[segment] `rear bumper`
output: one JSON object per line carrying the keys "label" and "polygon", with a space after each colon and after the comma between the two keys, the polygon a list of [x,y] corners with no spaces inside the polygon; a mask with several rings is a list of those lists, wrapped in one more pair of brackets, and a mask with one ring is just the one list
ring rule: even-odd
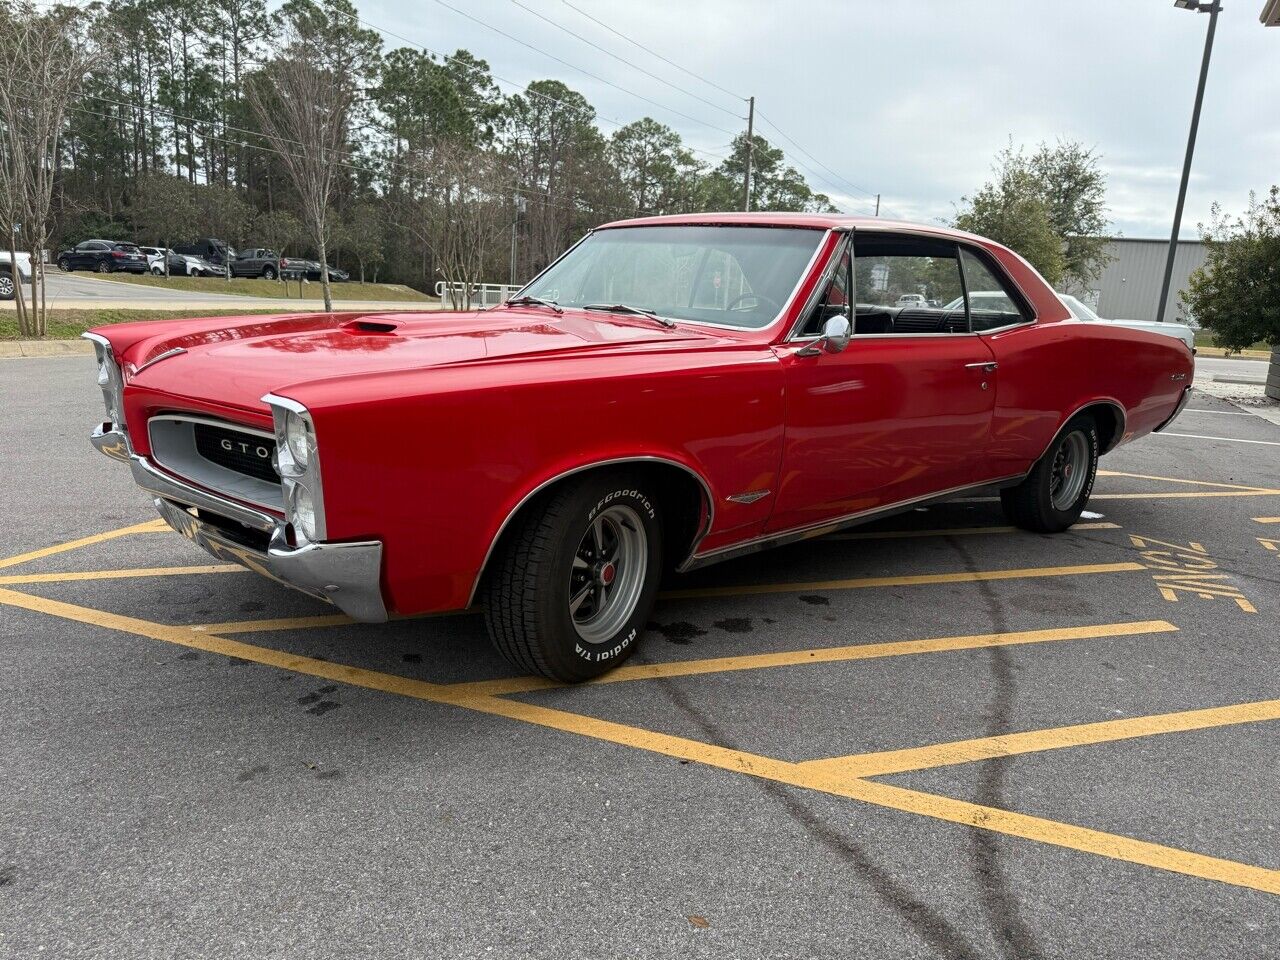
{"label": "rear bumper", "polygon": [[332,603],[355,620],[379,623],[389,618],[380,584],[383,546],[380,541],[290,544],[285,520],[201,489],[166,474],[133,452],[126,433],[105,422],[94,429],[90,442],[104,455],[128,464],[135,482],[152,497],[161,517],[174,529],[215,557],[240,565],[300,591]]}

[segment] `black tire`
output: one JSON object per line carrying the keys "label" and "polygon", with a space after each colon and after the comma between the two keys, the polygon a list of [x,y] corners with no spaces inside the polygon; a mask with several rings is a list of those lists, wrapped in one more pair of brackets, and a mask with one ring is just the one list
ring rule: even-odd
{"label": "black tire", "polygon": [[95,267],[96,272],[104,274],[111,272],[111,266],[109,262],[105,260],[99,260]]}
{"label": "black tire", "polygon": [[[1035,532],[1054,533],[1064,531],[1077,522],[1089,499],[1095,481],[1099,455],[1099,442],[1096,422],[1088,414],[1081,414],[1069,421],[1046,453],[1019,485],[1001,491],[1001,501],[1006,517],[1015,526]],[[1085,474],[1081,484],[1077,475],[1082,468]],[[1078,493],[1073,491],[1078,484]]]}
{"label": "black tire", "polygon": [[16,288],[13,277],[8,271],[0,271],[0,300],[7,301],[16,299]]}
{"label": "black tire", "polygon": [[60,270],[64,272],[72,272],[74,269],[68,257],[60,257],[57,263]]}
{"label": "black tire", "polygon": [[276,269],[269,265],[263,268],[262,275],[263,279],[270,280],[275,280],[277,276]]}
{"label": "black tire", "polygon": [[[518,668],[564,682],[577,682],[596,677],[632,655],[651,611],[662,572],[661,515],[655,489],[620,472],[588,476],[569,483],[531,508],[506,535],[488,572],[485,594],[485,620],[490,637],[499,652]],[[593,532],[617,520],[615,546],[591,565]],[[570,600],[585,591],[600,590],[604,583],[604,593],[590,594],[573,613]],[[596,639],[584,639],[592,629],[606,631]],[[597,607],[593,624],[591,607]]]}

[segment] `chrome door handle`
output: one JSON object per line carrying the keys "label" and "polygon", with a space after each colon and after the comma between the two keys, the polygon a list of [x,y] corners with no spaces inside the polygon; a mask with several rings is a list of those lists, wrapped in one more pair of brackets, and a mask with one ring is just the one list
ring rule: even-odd
{"label": "chrome door handle", "polygon": [[986,372],[992,372],[996,371],[998,367],[998,363],[994,362],[977,362],[965,364],[966,369],[980,369]]}

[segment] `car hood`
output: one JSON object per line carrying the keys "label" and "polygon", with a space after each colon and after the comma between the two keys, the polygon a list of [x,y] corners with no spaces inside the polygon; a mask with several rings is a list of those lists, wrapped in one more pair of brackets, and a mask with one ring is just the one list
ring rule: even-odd
{"label": "car hood", "polygon": [[266,408],[260,397],[296,384],[374,373],[468,363],[498,362],[515,357],[553,357],[589,351],[656,349],[715,342],[719,338],[692,330],[662,328],[641,319],[575,311],[557,315],[545,309],[501,308],[485,312],[341,313],[185,321],[164,324],[164,333],[130,339],[130,334],[145,332],[146,324],[130,324],[94,330],[112,342],[124,363],[127,381],[162,393],[260,412]]}

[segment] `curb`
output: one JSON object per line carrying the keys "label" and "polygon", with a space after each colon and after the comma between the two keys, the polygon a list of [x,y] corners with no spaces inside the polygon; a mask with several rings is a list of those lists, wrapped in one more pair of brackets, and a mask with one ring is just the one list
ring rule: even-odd
{"label": "curb", "polygon": [[89,341],[78,339],[73,340],[22,340],[0,341],[0,359],[29,358],[93,355],[93,345]]}

